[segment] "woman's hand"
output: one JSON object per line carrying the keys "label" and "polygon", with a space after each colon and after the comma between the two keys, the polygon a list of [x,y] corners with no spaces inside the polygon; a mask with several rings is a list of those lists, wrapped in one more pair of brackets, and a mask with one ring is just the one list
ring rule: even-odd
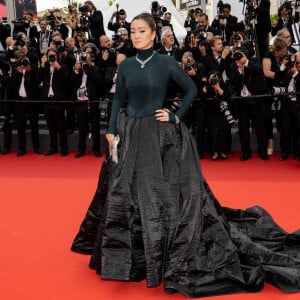
{"label": "woman's hand", "polygon": [[115,139],[115,135],[113,134],[106,134],[105,136],[107,140],[108,144],[110,148],[113,147],[114,139]]}
{"label": "woman's hand", "polygon": [[155,116],[156,120],[163,122],[168,122],[169,120],[169,113],[170,111],[168,109],[164,108],[163,109],[159,109],[154,112],[156,113]]}

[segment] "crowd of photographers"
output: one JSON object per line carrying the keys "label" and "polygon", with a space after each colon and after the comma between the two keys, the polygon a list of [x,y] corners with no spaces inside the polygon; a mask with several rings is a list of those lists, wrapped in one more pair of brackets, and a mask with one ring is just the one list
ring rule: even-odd
{"label": "crowd of photographers", "polygon": [[[300,74],[300,53],[290,45],[294,39],[292,30],[281,20],[287,7],[283,5],[279,10],[279,21],[271,28],[269,13],[270,9],[270,0],[254,1],[247,1],[247,11],[242,21],[231,15],[231,5],[218,1],[218,13],[215,19],[210,22],[207,15],[199,9],[189,11],[184,25],[188,33],[180,43],[177,39],[172,26],[172,15],[156,1],[152,1],[151,12],[157,26],[157,36],[153,47],[158,53],[173,56],[196,84],[198,88],[198,96],[183,120],[195,136],[200,159],[208,152],[212,160],[227,159],[231,149],[231,126],[237,122],[242,154],[239,160],[244,161],[252,157],[250,138],[250,131],[255,132],[257,137],[257,154],[263,160],[268,160],[273,153],[273,120],[276,119],[276,129],[280,134],[281,160],[286,160],[292,153],[295,160],[300,160]],[[123,60],[136,54],[130,39],[130,28],[125,9],[117,7],[107,25],[107,29],[114,32],[111,38],[106,34],[101,11],[97,10],[92,1],[86,1],[79,11],[75,7],[69,6],[69,17],[64,23],[56,10],[48,16],[39,20],[39,26],[34,25],[32,14],[28,11],[24,19],[15,21],[12,36],[10,27],[0,19],[0,80],[2,127],[4,137],[2,154],[9,153],[11,144],[11,124],[13,118],[18,132],[18,146],[17,157],[26,154],[26,124],[29,120],[34,153],[43,154],[39,140],[39,114],[44,114],[49,134],[49,148],[45,155],[51,155],[59,152],[63,156],[68,155],[68,134],[78,128],[78,150],[75,157],[85,156],[87,135],[91,134],[93,142],[93,151],[96,157],[100,157],[100,119],[109,119],[109,108],[114,95],[118,66]],[[175,112],[181,104],[182,92],[173,82],[169,84],[165,106]],[[271,48],[268,47],[267,39],[270,31],[276,37]],[[250,22],[254,17],[256,22]]]}

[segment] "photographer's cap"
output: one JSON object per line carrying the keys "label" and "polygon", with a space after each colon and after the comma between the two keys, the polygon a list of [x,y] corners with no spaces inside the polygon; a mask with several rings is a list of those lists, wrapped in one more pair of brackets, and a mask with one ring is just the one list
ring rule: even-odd
{"label": "photographer's cap", "polygon": [[124,9],[120,9],[119,12],[120,15],[125,15],[126,13]]}

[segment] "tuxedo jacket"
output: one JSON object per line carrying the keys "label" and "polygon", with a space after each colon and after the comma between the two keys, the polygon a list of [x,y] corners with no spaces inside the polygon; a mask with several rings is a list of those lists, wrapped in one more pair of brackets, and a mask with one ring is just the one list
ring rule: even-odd
{"label": "tuxedo jacket", "polygon": [[[55,69],[53,73],[52,86],[52,87],[54,94],[53,100],[67,100],[68,95],[68,85],[69,79],[68,74],[68,70],[67,66],[62,64],[60,69],[59,70]],[[44,100],[48,99],[48,94],[50,86],[50,65],[47,63],[44,68],[40,67],[37,72],[37,81],[41,86],[41,100]]]}

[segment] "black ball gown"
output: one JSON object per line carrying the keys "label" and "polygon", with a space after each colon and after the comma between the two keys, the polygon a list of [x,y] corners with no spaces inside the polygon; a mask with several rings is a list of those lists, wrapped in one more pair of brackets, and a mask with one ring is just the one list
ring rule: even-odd
{"label": "black ball gown", "polygon": [[[262,289],[265,281],[270,283],[287,292],[299,291],[300,285],[300,232],[289,234],[276,225],[272,218],[263,208],[255,206],[245,210],[233,209],[221,207],[211,191],[202,174],[194,141],[187,128],[182,122],[176,124],[174,115],[170,114],[170,122],[158,122],[154,116],[155,110],[162,107],[167,84],[171,79],[180,85],[185,92],[184,100],[176,115],[181,118],[190,105],[196,94],[196,88],[191,80],[171,57],[155,53],[142,69],[140,62],[153,55],[153,49],[138,52],[139,63],[135,57],[127,59],[121,64],[118,74],[117,88],[108,132],[119,134],[118,164],[108,158],[102,165],[97,190],[72,246],[72,251],[91,255],[90,266],[104,279],[131,281],[138,281],[146,279],[148,287],[159,286],[163,281],[166,293],[180,292],[191,297],[198,297],[232,293],[242,291],[255,292]],[[127,109],[120,108],[127,102]]]}

